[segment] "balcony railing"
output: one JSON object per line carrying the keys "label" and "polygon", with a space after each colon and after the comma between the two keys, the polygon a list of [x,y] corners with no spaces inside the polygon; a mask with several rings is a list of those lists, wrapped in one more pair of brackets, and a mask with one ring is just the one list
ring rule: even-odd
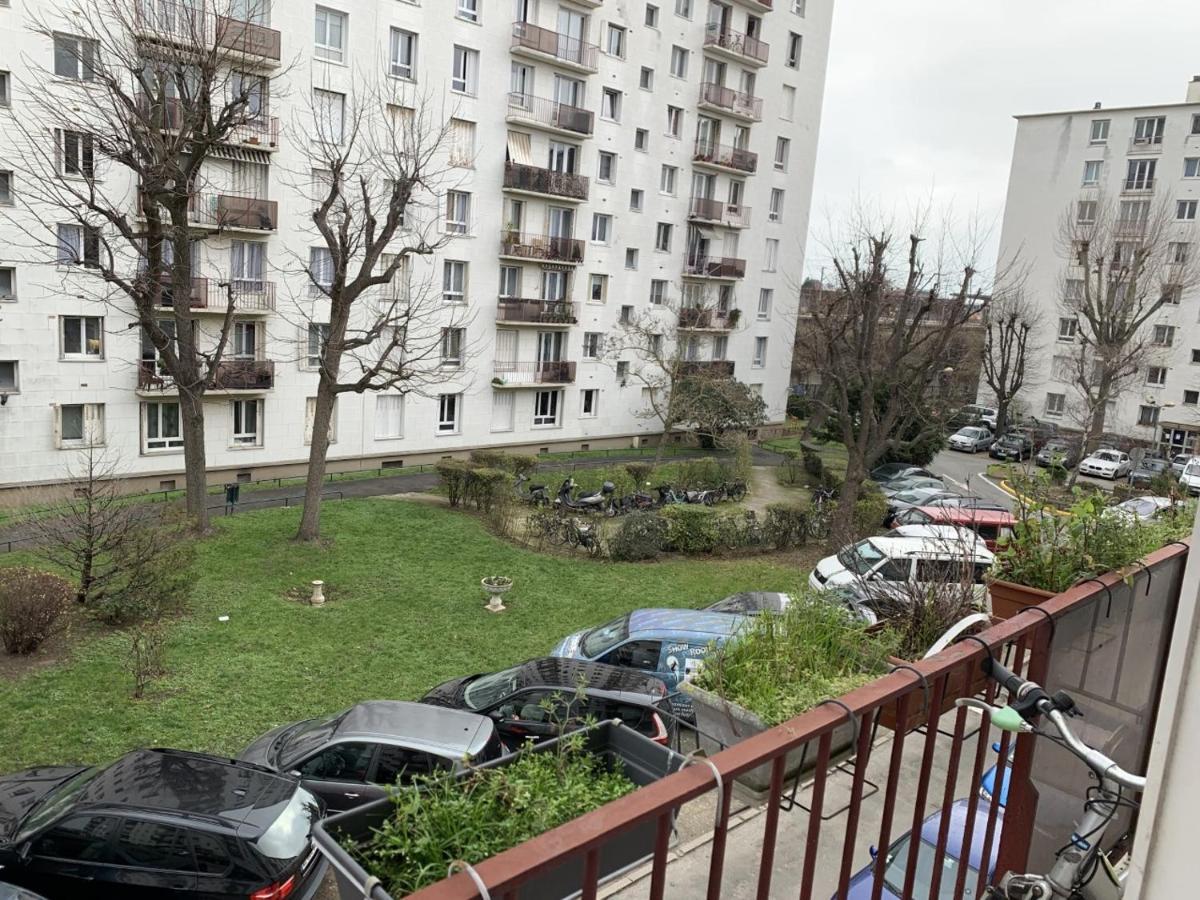
{"label": "balcony railing", "polygon": [[508,116],[581,135],[591,135],[593,131],[594,114],[590,111],[552,100],[518,92],[510,92],[508,96]]}
{"label": "balcony railing", "polygon": [[1142,137],[1135,137],[1130,140],[1129,152],[1133,153],[1144,152],[1161,152],[1163,138],[1161,134],[1156,136]]}
{"label": "balcony railing", "polygon": [[746,260],[738,258],[703,256],[689,256],[686,262],[685,275],[719,278],[744,278],[746,267]]}
{"label": "balcony railing", "polygon": [[689,218],[726,225],[730,227],[749,227],[751,208],[738,204],[730,204],[707,198],[692,197],[689,209]]}
{"label": "balcony railing", "polygon": [[[267,391],[273,389],[274,371],[274,362],[269,360],[245,359],[228,359],[219,363],[209,386],[209,390],[226,391]],[[162,370],[158,363],[152,360],[141,360],[138,367],[138,391],[171,391],[176,388],[173,379]]]}
{"label": "balcony railing", "polygon": [[1135,179],[1127,179],[1123,182],[1122,191],[1128,193],[1149,193],[1154,191],[1156,180],[1152,178],[1137,178]]}
{"label": "balcony railing", "polygon": [[494,365],[494,376],[500,382],[495,386],[518,386],[527,385],[532,386],[552,384],[570,384],[576,380],[576,363],[572,361],[508,362],[496,361]]}
{"label": "balcony railing", "polygon": [[[262,280],[235,279],[225,284],[211,282],[209,278],[199,277],[192,280],[192,291],[189,303],[190,309],[218,313],[225,313],[231,293],[236,312],[270,312],[275,310],[276,287],[274,282]],[[173,302],[169,283],[170,277],[164,276],[164,289],[161,300],[162,307],[171,307]]]}
{"label": "balcony railing", "polygon": [[680,363],[680,372],[684,375],[701,375],[732,378],[735,370],[735,362],[730,360],[687,360]]}
{"label": "balcony railing", "polygon": [[578,239],[544,235],[528,235],[504,230],[501,235],[501,247],[500,254],[503,256],[547,262],[555,262],[577,264],[583,262],[584,242]]}
{"label": "balcony railing", "polygon": [[754,37],[730,30],[722,30],[719,25],[711,23],[707,27],[704,43],[705,47],[716,47],[739,55],[762,64],[767,64],[769,56],[769,45]]}
{"label": "balcony railing", "polygon": [[679,310],[678,322],[680,329],[711,330],[725,331],[733,328],[738,317],[733,310],[726,311],[692,307],[684,307]]}
{"label": "balcony railing", "polygon": [[593,71],[597,69],[598,46],[582,41],[577,38],[524,22],[514,22],[512,29],[512,49],[530,51],[551,57],[558,61]]}
{"label": "balcony railing", "polygon": [[587,200],[589,195],[589,179],[585,176],[557,171],[535,166],[506,162],[504,174],[504,188],[554,196],[583,201]]}
{"label": "balcony railing", "polygon": [[156,39],[194,48],[210,48],[216,46],[249,57],[254,57],[277,63],[281,58],[281,36],[279,31],[259,24],[216,14],[211,10],[170,0],[135,0],[135,27],[138,32]]}
{"label": "balcony railing", "polygon": [[577,323],[577,304],[566,301],[551,301],[534,299],[500,298],[497,307],[497,321],[507,323],[519,323],[553,325],[573,325]]}
{"label": "balcony railing", "polygon": [[706,163],[748,173],[754,173],[757,168],[757,154],[751,151],[702,139],[698,139],[695,144],[693,160],[697,162]]}
{"label": "balcony railing", "polygon": [[[279,140],[279,121],[277,117],[256,114],[247,117],[244,121],[231,127],[223,139],[225,143],[250,145],[270,149],[277,148]],[[176,98],[167,98],[157,110],[153,109],[151,97],[144,94],[138,94],[136,100],[140,113],[148,118],[152,118],[164,130],[177,131],[180,127],[182,115],[180,101]]]}
{"label": "balcony railing", "polygon": [[762,99],[712,82],[706,82],[701,85],[700,103],[740,117],[754,121],[762,121]]}
{"label": "balcony railing", "polygon": [[226,229],[274,231],[278,226],[278,205],[276,201],[228,194],[193,194],[189,206],[189,223],[219,229]]}

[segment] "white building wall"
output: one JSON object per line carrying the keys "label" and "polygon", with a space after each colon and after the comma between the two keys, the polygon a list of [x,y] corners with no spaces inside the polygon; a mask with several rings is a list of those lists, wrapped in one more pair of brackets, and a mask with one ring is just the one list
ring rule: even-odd
{"label": "white building wall", "polygon": [[[584,332],[615,333],[621,305],[633,305],[635,315],[649,308],[650,279],[665,279],[677,304],[682,283],[700,89],[708,3],[692,0],[690,18],[675,14],[676,0],[658,0],[658,28],[645,26],[646,2],[539,0],[535,23],[553,30],[560,6],[589,15],[586,41],[604,46],[609,21],[628,28],[625,58],[599,53],[597,73],[588,75],[511,54],[513,0],[482,0],[479,25],[456,18],[453,0],[379,0],[366,4],[330,0],[320,5],[349,14],[346,65],[313,59],[313,4],[276,1],[269,24],[282,32],[282,65],[272,77],[270,114],[281,121],[281,146],[271,155],[269,197],[279,203],[279,230],[254,237],[269,244],[266,278],[277,282],[277,310],[256,320],[266,325],[265,358],[275,361],[274,388],[253,396],[263,401],[262,445],[233,446],[230,398],[212,393],[207,400],[207,451],[212,481],[304,462],[308,449],[304,439],[305,399],[315,394],[317,375],[303,367],[298,308],[309,296],[306,282],[279,273],[308,257],[307,204],[286,184],[307,166],[301,148],[312,86],[353,94],[365,71],[386,64],[391,26],[419,33],[417,93],[442,100],[455,117],[476,122],[476,165],[461,171],[461,189],[472,192],[472,233],[449,241],[434,259],[416,263],[414,278],[425,273],[439,289],[443,258],[469,261],[469,341],[474,355],[466,373],[452,373],[442,390],[464,392],[459,433],[438,436],[436,399],[407,396],[402,439],[375,439],[375,395],[340,397],[330,461],[365,465],[489,445],[557,445],[568,449],[590,441],[656,432],[652,422],[635,414],[643,405],[636,381],[620,387],[611,364],[580,359]],[[532,426],[533,389],[515,389],[514,429],[492,430],[492,374],[501,229],[505,223],[503,180],[508,128],[532,133],[534,161],[541,161],[551,134],[505,121],[512,62],[535,65],[535,95],[552,98],[555,71],[586,80],[584,107],[595,113],[594,135],[570,141],[583,147],[579,172],[591,180],[589,201],[576,205],[575,238],[589,238],[593,211],[613,215],[612,237],[606,246],[587,242],[583,264],[575,269],[567,298],[577,303],[579,322],[567,331],[566,359],[578,362],[575,382],[563,389],[559,425],[542,428]],[[749,149],[758,154],[757,173],[745,177],[751,227],[739,231],[737,256],[746,260],[745,277],[734,282],[741,323],[729,334],[727,358],[736,362],[735,377],[761,388],[771,421],[783,420],[791,360],[795,293],[802,271],[833,0],[774,0],[774,5],[731,1],[732,29],[745,32],[748,15],[760,16],[770,62],[755,71],[755,93],[763,99],[763,121],[751,124]],[[0,217],[0,266],[16,266],[17,296],[0,302],[0,361],[17,361],[20,385],[0,410],[0,488],[58,481],[76,454],[55,446],[56,405],[77,403],[104,404],[104,443],[128,475],[169,479],[182,471],[182,449],[150,452],[143,445],[143,401],[134,391],[140,343],[130,313],[70,294],[48,248],[34,248],[15,220],[19,207]],[[13,168],[18,192],[23,174],[13,152],[15,121],[33,112],[23,95],[40,87],[29,59],[51,68],[51,46],[27,29],[30,18],[54,7],[49,0],[0,5],[0,72],[11,72],[11,106],[0,109],[0,170]],[[59,317],[80,314],[104,316],[104,359],[77,363],[60,359]],[[455,43],[480,51],[479,88],[473,97],[450,92],[452,49]],[[202,263],[214,282],[227,276],[229,235],[207,238]],[[602,87],[623,91],[620,122],[599,118]],[[526,196],[527,233],[541,231],[547,198]],[[595,180],[600,150],[618,154],[614,184]],[[587,302],[588,275],[609,274],[607,302]],[[671,253],[654,251],[655,227],[659,221],[675,225]],[[687,78],[672,78],[669,61],[675,44],[689,50]],[[600,389],[599,415],[580,418],[581,390]],[[685,110],[680,139],[665,134],[668,104]],[[782,221],[767,222],[771,188],[786,190]],[[520,327],[519,360],[532,362],[535,328]],[[792,31],[804,40],[798,68],[784,65]],[[663,164],[678,167],[674,195],[658,191]],[[523,295],[538,297],[539,268],[525,265]],[[786,170],[773,166],[776,138],[791,140]],[[769,319],[756,317],[760,288],[775,291]],[[767,238],[780,241],[776,270],[764,271]],[[766,364],[752,367],[755,337],[768,337]],[[638,87],[641,66],[654,67],[653,91]],[[737,89],[740,65],[727,57],[726,84]],[[731,143],[735,119],[706,111],[724,122],[721,143]],[[633,149],[636,128],[649,130],[647,153]],[[640,251],[637,271],[625,270],[626,247]],[[715,197],[724,201],[731,175],[718,174]],[[785,119],[784,86],[795,87],[794,109]],[[630,190],[643,190],[643,211],[630,211]]]}

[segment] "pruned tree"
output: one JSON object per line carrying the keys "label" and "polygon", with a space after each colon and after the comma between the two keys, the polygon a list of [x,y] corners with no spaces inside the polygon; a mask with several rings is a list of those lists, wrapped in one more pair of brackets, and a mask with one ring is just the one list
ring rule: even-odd
{"label": "pruned tree", "polygon": [[716,377],[689,375],[676,382],[677,404],[689,416],[702,447],[709,449],[716,447],[726,435],[732,432],[744,432],[765,423],[767,406],[764,400],[747,385],[731,377]]}
{"label": "pruned tree", "polygon": [[996,434],[1003,434],[1007,429],[1013,403],[1024,387],[1028,363],[1040,345],[1036,337],[1042,320],[1038,307],[1030,301],[1020,289],[993,296],[985,317],[982,371],[985,382],[994,395],[997,409]]}
{"label": "pruned tree", "polygon": [[465,305],[444,303],[442,292],[414,277],[414,260],[432,255],[456,234],[467,233],[468,222],[438,215],[457,166],[469,165],[454,137],[452,112],[424,97],[413,103],[376,79],[361,78],[358,93],[337,101],[316,91],[305,122],[296,123],[315,137],[304,149],[306,167],[296,175],[296,189],[310,201],[314,248],[309,259],[296,260],[309,285],[307,299],[296,299],[305,335],[303,352],[317,363],[318,383],[311,423],[310,450],[303,511],[297,539],[310,541],[319,538],[321,496],[336,400],[341,395],[388,391],[410,394],[464,372],[468,356]]}
{"label": "pruned tree", "polygon": [[[178,397],[178,435],[183,444],[188,513],[197,528],[207,528],[203,400],[221,378],[236,304],[227,272],[216,275],[210,291],[202,260],[192,255],[200,238],[248,216],[245,203],[227,202],[229,163],[213,166],[222,149],[264,132],[266,79],[249,73],[248,53],[257,52],[250,32],[262,9],[255,0],[217,0],[197,6],[162,0],[68,0],[30,12],[29,29],[53,51],[51,68],[29,59],[33,78],[21,95],[26,112],[9,120],[12,151],[0,164],[15,171],[19,208],[8,215],[27,238],[32,257],[58,275],[60,290],[106,304],[131,317],[155,359],[137,361],[139,388],[172,390]],[[195,313],[200,306],[224,312],[203,325]]]}

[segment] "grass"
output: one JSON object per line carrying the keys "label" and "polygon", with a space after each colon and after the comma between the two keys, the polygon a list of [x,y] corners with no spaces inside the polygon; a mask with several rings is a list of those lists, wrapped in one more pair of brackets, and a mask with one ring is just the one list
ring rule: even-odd
{"label": "grass", "polygon": [[[445,678],[496,669],[545,653],[562,636],[640,606],[696,606],[742,589],[794,590],[799,576],[794,560],[779,558],[672,560],[655,563],[611,563],[547,555],[512,546],[488,534],[475,518],[420,503],[369,499],[330,503],[323,511],[323,532],[335,540],[327,547],[292,544],[299,510],[273,508],[216,521],[214,536],[201,543],[195,568],[196,592],[190,615],[172,626],[168,649],[168,673],[142,702],[130,699],[131,679],[125,669],[126,639],[117,633],[78,642],[67,661],[0,683],[0,772],[40,763],[101,762],[137,746],[168,746],[231,754],[275,724],[332,711],[369,698],[414,699]],[[485,612],[480,579],[493,573],[512,576],[516,585],[504,599],[510,610],[499,617]],[[288,600],[288,594],[318,578],[327,582],[332,600],[322,609]],[[12,554],[2,564],[28,562],[25,554]]]}
{"label": "grass", "polygon": [[[828,469],[843,478],[847,467],[848,455],[844,445],[837,442],[818,442],[810,439],[807,443],[817,448],[818,454],[822,459]],[[786,450],[800,450],[801,440],[798,436],[765,441],[761,444],[764,448],[772,451],[779,452]]]}

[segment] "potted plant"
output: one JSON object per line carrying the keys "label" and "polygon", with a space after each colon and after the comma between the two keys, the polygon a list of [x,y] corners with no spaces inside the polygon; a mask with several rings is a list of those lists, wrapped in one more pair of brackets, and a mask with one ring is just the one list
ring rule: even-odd
{"label": "potted plant", "polygon": [[[679,769],[682,757],[618,722],[606,721],[454,775],[431,776],[396,790],[387,798],[329,817],[314,826],[313,837],[320,851],[333,862],[340,900],[396,900],[439,880],[456,859],[474,865]],[[605,846],[599,862],[601,880],[623,872],[652,854],[657,826],[652,819]],[[545,870],[521,888],[523,897],[562,898],[576,894],[582,882],[583,858]]]}
{"label": "potted plant", "polygon": [[513,580],[506,576],[493,575],[485,577],[481,581],[482,587],[489,596],[489,601],[486,608],[492,612],[502,612],[505,608],[499,597],[510,590],[513,584]]}
{"label": "potted plant", "polygon": [[740,309],[734,308],[729,310],[727,320],[730,327],[736,327],[740,319]]}
{"label": "potted plant", "polygon": [[491,384],[498,387],[506,385],[504,379],[498,376],[492,378]]}

